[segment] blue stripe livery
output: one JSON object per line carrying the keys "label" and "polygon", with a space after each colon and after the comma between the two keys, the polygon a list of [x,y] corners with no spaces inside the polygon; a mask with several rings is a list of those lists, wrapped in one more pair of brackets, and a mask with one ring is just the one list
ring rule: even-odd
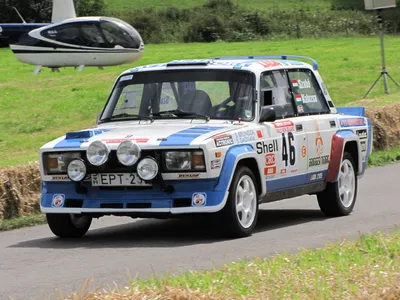
{"label": "blue stripe livery", "polygon": [[80,148],[81,143],[85,140],[94,136],[97,135],[101,134],[110,130],[111,129],[97,129],[95,130],[90,130],[74,132],[69,132],[66,134],[66,138],[58,143],[54,146],[54,149],[59,149],[76,148]]}
{"label": "blue stripe livery", "polygon": [[166,140],[161,142],[159,146],[188,146],[195,139],[199,137],[204,134],[217,130],[224,128],[226,127],[222,126],[215,126],[217,127],[209,126],[198,126],[196,127],[192,127],[175,133],[169,136],[168,136]]}
{"label": "blue stripe livery", "polygon": [[266,182],[267,188],[267,192],[271,192],[283,190],[303,185],[308,184],[325,181],[327,174],[327,170],[326,170],[303,174],[291,177],[283,178],[272,180],[267,180]]}

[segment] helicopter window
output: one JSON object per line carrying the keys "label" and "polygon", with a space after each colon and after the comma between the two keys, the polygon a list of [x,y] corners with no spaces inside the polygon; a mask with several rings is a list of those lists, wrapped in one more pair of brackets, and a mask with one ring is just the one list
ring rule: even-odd
{"label": "helicopter window", "polygon": [[106,40],[110,45],[112,47],[135,48],[135,44],[132,38],[129,33],[119,26],[111,22],[105,21],[101,21],[100,24],[102,30],[106,39]]}
{"label": "helicopter window", "polygon": [[81,36],[85,43],[81,46],[96,47],[105,47],[106,45],[99,28],[98,27],[95,23],[82,23],[80,26]]}
{"label": "helicopter window", "polygon": [[42,31],[41,35],[47,38],[64,43],[70,44],[81,45],[84,43],[80,35],[79,29],[75,25],[71,24],[64,24],[62,25],[57,26],[47,29],[49,30]]}

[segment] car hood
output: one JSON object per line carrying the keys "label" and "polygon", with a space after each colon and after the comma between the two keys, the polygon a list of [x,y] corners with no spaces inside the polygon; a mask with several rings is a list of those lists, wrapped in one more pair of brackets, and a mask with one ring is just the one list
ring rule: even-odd
{"label": "car hood", "polygon": [[[42,149],[66,149],[87,148],[92,141],[99,140],[108,144],[111,150],[115,150],[122,141],[129,140],[137,142],[142,149],[158,147],[196,147],[203,141],[213,136],[217,135],[237,129],[238,126],[227,122],[218,122],[203,124],[195,124],[188,122],[175,123],[159,122],[155,122],[151,124],[111,124],[103,124],[99,127],[68,133],[64,136],[49,143],[43,146]],[[242,123],[241,128],[248,126]]]}

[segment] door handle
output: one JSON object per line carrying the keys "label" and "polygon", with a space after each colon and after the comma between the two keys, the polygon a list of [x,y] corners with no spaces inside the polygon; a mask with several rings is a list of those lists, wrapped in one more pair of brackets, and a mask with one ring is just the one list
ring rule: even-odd
{"label": "door handle", "polygon": [[303,128],[302,124],[296,124],[296,131],[302,131],[303,129]]}

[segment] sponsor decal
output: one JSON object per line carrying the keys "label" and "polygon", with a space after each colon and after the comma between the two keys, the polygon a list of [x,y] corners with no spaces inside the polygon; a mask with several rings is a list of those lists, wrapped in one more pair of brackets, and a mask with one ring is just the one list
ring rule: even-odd
{"label": "sponsor decal", "polygon": [[361,141],[360,143],[361,147],[361,151],[363,152],[366,152],[367,150],[367,146],[366,141]]}
{"label": "sponsor decal", "polygon": [[231,135],[222,135],[224,136],[219,136],[214,138],[216,147],[223,147],[231,145],[235,144],[234,143],[233,139]]}
{"label": "sponsor decal", "polygon": [[282,133],[293,132],[295,131],[295,127],[293,122],[288,120],[283,120],[285,121],[280,121],[274,122],[272,123],[276,129],[277,133]]}
{"label": "sponsor decal", "polygon": [[57,207],[55,208],[62,207],[64,205],[65,197],[65,195],[61,194],[55,194],[52,199],[52,207]]}
{"label": "sponsor decal", "polygon": [[157,138],[157,141],[165,141],[168,139],[165,137],[161,138]]}
{"label": "sponsor decal", "polygon": [[341,119],[340,122],[341,126],[344,127],[362,126],[365,126],[365,120],[362,118],[349,118],[347,119]]}
{"label": "sponsor decal", "polygon": [[323,140],[321,136],[319,135],[318,135],[315,140],[316,152],[317,155],[320,156],[322,155],[323,151]]}
{"label": "sponsor decal", "polygon": [[304,80],[298,80],[298,85],[300,89],[306,89],[311,88],[311,84],[309,80],[310,79],[306,79]]}
{"label": "sponsor decal", "polygon": [[160,105],[164,105],[169,104],[170,100],[170,96],[167,95],[167,96],[161,98],[160,101]]}
{"label": "sponsor decal", "polygon": [[301,151],[302,149],[302,156],[303,158],[306,157],[307,153],[307,149],[306,146],[303,145]]}
{"label": "sponsor decal", "polygon": [[282,66],[282,63],[281,63],[277,61],[261,61],[263,62],[259,62],[257,63],[261,65],[265,68],[274,67]]}
{"label": "sponsor decal", "polygon": [[309,181],[311,182],[315,181],[319,181],[323,179],[323,172],[319,172],[317,173],[311,174]]}
{"label": "sponsor decal", "polygon": [[277,152],[279,151],[278,144],[278,140],[273,140],[270,142],[264,142],[266,141],[256,143],[257,154],[268,153]]}
{"label": "sponsor decal", "polygon": [[235,132],[234,135],[238,143],[245,143],[253,141],[257,139],[256,137],[256,133],[252,130],[245,130],[247,131],[243,131]]}
{"label": "sponsor decal", "polygon": [[287,174],[287,170],[285,169],[281,169],[280,172],[281,175],[283,176]]}
{"label": "sponsor decal", "polygon": [[367,131],[368,130],[365,129],[361,130],[357,130],[356,133],[360,139],[367,139],[368,136]]}
{"label": "sponsor decal", "polygon": [[182,178],[180,179],[185,178],[199,178],[200,176],[200,174],[178,174],[177,178]]}
{"label": "sponsor decal", "polygon": [[297,107],[298,113],[304,113],[304,107],[302,105],[298,105]]}
{"label": "sponsor decal", "polygon": [[296,94],[296,102],[302,103],[302,96],[300,94]]}
{"label": "sponsor decal", "polygon": [[271,153],[270,154],[266,154],[265,157],[265,165],[267,166],[271,166],[275,165],[276,161],[276,159],[275,154]]}
{"label": "sponsor decal", "polygon": [[261,130],[257,130],[257,137],[259,138],[263,138],[263,134]]}
{"label": "sponsor decal", "polygon": [[323,152],[323,141],[322,137],[320,133],[319,125],[317,120],[314,120],[314,123],[316,131],[316,137],[315,141],[316,153],[317,156],[321,156]]}
{"label": "sponsor decal", "polygon": [[135,141],[137,143],[147,143],[149,139],[150,138],[128,138],[124,137],[126,138],[122,138],[106,139],[102,139],[103,142],[111,144],[121,143],[128,140],[133,141]]}
{"label": "sponsor decal", "polygon": [[298,88],[299,86],[298,81],[296,80],[292,80],[292,83],[293,87]]}
{"label": "sponsor decal", "polygon": [[292,171],[291,169],[291,173],[297,173],[299,171],[297,169],[293,169]]}
{"label": "sponsor decal", "polygon": [[310,95],[304,94],[306,95],[302,95],[302,99],[303,103],[317,103],[318,101],[318,99],[316,95]]}
{"label": "sponsor decal", "polygon": [[309,167],[313,167],[328,164],[329,162],[329,155],[324,155],[326,156],[323,156],[312,158],[309,159]]}
{"label": "sponsor decal", "polygon": [[221,167],[221,160],[219,159],[217,160],[212,160],[211,163],[211,169],[220,169]]}
{"label": "sponsor decal", "polygon": [[206,193],[194,193],[192,196],[192,206],[197,206],[197,207],[201,206],[205,206],[206,205],[207,195]]}
{"label": "sponsor decal", "polygon": [[275,167],[266,167],[268,168],[264,168],[264,175],[266,176],[275,175],[277,172],[277,168]]}

